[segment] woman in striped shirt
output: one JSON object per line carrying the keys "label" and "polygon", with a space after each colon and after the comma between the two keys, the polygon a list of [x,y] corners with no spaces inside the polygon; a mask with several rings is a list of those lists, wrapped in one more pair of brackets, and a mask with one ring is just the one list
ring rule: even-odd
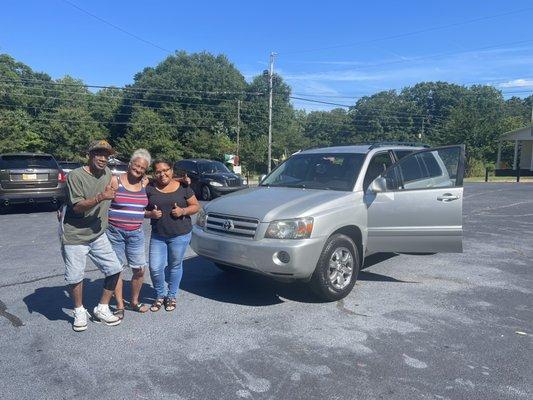
{"label": "woman in striped shirt", "polygon": [[[138,300],[144,279],[144,272],[147,265],[145,251],[145,238],[142,226],[145,215],[145,208],[148,204],[148,200],[145,187],[145,173],[151,161],[150,153],[144,149],[138,149],[133,154],[130,160],[127,173],[123,174],[116,178],[118,185],[115,197],[112,201],[108,214],[109,220],[107,235],[120,261],[124,264],[128,264],[132,271],[131,296],[130,309],[142,313],[148,311],[149,307]],[[115,288],[115,296],[117,303],[117,309],[114,314],[122,319],[124,315],[123,282],[120,278]]]}

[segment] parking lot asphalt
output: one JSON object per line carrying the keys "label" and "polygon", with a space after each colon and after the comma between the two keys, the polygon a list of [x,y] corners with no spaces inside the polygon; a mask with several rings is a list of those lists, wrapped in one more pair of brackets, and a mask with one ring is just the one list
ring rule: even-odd
{"label": "parking lot asphalt", "polygon": [[[467,184],[464,195],[464,252],[460,254],[406,255],[387,254],[370,257],[353,291],[346,299],[332,303],[318,303],[302,285],[278,283],[250,273],[226,274],[217,270],[212,264],[188,251],[177,311],[141,314],[127,312],[124,322],[115,328],[91,323],[85,333],[75,333],[71,328],[71,305],[64,285],[55,214],[47,209],[17,209],[0,217],[0,328],[1,336],[0,399],[72,398],[159,399],[527,399],[533,398],[533,184]],[[90,309],[98,302],[103,277],[88,263],[84,295],[86,307]],[[153,297],[148,275],[142,294],[147,302]]]}

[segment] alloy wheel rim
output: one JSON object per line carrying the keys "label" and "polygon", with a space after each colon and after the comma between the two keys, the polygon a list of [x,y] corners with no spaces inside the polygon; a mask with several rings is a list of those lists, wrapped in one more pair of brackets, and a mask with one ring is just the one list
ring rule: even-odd
{"label": "alloy wheel rim", "polygon": [[331,285],[338,290],[342,290],[350,284],[353,273],[354,262],[352,254],[348,248],[344,247],[338,247],[331,255],[328,264],[328,277]]}

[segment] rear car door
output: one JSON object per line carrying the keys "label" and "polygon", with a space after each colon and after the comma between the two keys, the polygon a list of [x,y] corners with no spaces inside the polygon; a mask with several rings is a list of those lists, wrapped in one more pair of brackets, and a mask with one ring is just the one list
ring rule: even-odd
{"label": "rear car door", "polygon": [[462,252],[462,212],[464,161],[464,145],[456,145],[418,151],[406,156],[389,168],[379,179],[385,178],[386,186],[380,189],[372,184],[365,192],[365,203],[367,207],[368,227],[368,252]]}

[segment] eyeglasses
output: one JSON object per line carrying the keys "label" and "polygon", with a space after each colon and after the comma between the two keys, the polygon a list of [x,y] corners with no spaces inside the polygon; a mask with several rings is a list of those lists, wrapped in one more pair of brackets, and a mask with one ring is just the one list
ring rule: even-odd
{"label": "eyeglasses", "polygon": [[171,168],[167,168],[167,169],[156,171],[153,173],[156,175],[161,175],[165,174],[171,170]]}

